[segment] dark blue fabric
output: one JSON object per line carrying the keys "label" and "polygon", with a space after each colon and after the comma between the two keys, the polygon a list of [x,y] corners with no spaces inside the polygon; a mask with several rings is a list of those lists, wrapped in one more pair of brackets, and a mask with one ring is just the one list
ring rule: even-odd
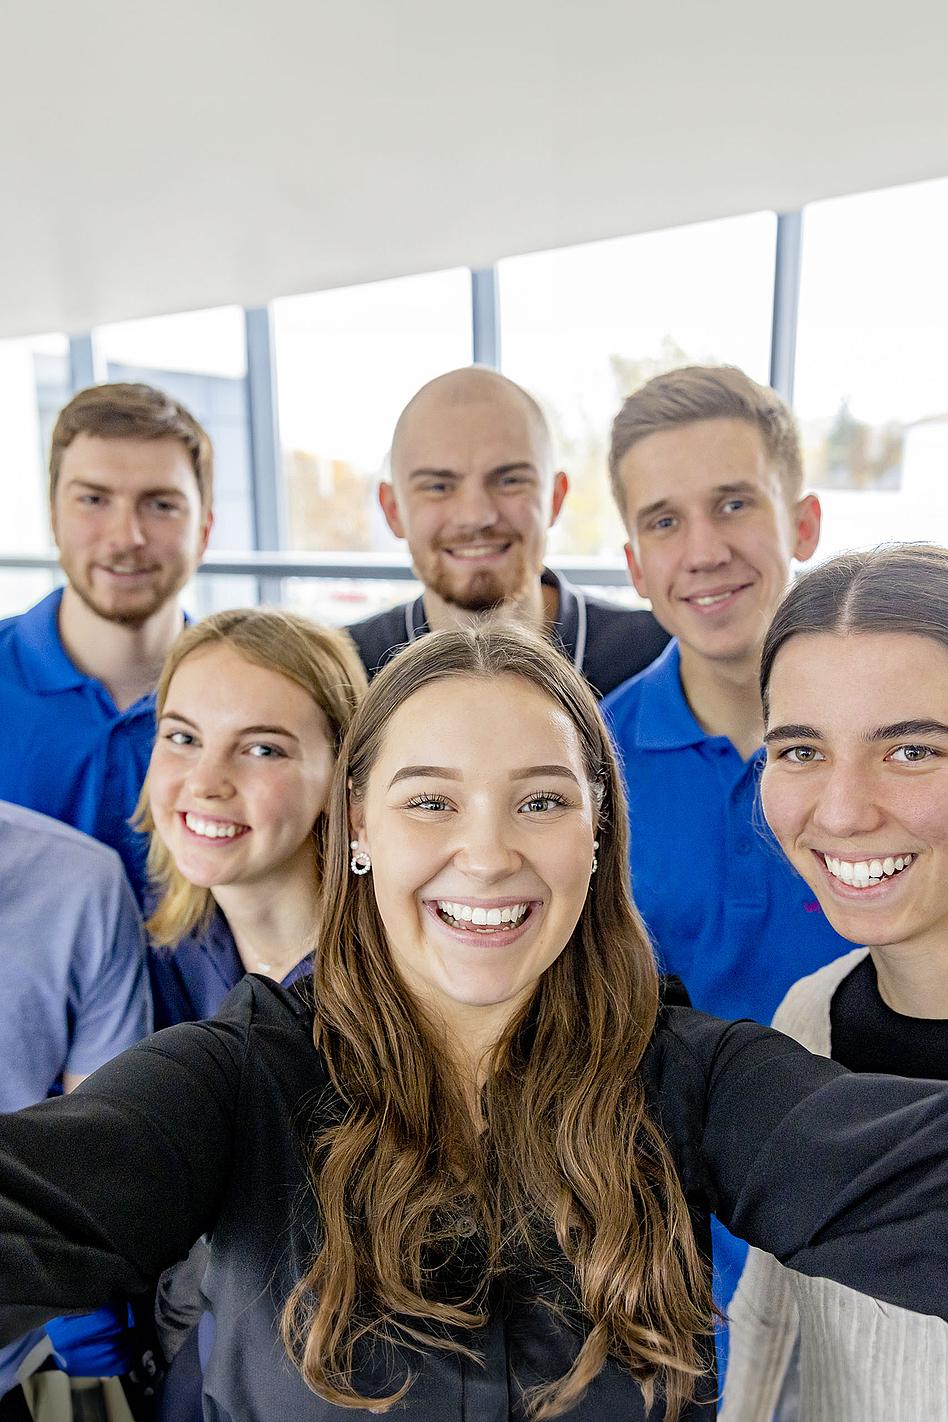
{"label": "dark blue fabric", "polygon": [[[830,926],[808,886],[786,860],[765,823],[759,806],[758,783],[765,756],[762,749],[745,762],[728,738],[707,735],[694,716],[681,687],[679,645],[674,639],[650,667],[612,692],[601,705],[620,759],[629,802],[631,878],[634,898],[652,938],[662,971],[680,976],[696,1009],[725,1018],[750,1018],[767,1026],[790,985],[852,948]],[[716,1302],[725,1309],[742,1270],[747,1248],[714,1220],[712,1224]]]}
{"label": "dark blue fabric", "polygon": [[[187,935],[174,949],[149,948],[149,963],[154,1009],[155,1029],[183,1022],[204,1020],[216,1014],[227,995],[246,973],[228,923],[221,910],[216,907],[207,925]],[[281,985],[287,987],[311,971],[311,962],[307,957],[289,971]]]}
{"label": "dark blue fabric", "polygon": [[154,696],[148,695],[121,712],[101,683],[81,672],[67,656],[59,635],[58,618],[63,589],[57,589],[22,615],[0,621],[0,722],[5,730],[0,745],[0,797],[68,823],[118,850],[140,903],[144,882],[145,837],[135,833],[129,825],[146,771],[154,738]]}

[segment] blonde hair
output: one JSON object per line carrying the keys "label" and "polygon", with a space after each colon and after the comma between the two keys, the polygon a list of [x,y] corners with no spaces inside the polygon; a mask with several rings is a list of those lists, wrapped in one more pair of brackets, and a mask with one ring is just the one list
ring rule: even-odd
{"label": "blonde hair", "polygon": [[[156,692],[156,720],[163,714],[172,677],[186,658],[207,647],[226,646],[250,663],[283,675],[307,692],[326,717],[334,752],[337,756],[350,721],[367,690],[367,677],[353,645],[345,633],[322,627],[301,616],[273,609],[237,609],[216,613],[184,629],[165,661]],[[132,824],[150,837],[147,861],[148,879],[158,898],[146,926],[156,946],[170,947],[208,921],[214,905],[210,890],[190,884],[177,868],[171,853],[156,830],[149,799],[149,779],[146,775]],[[325,814],[321,814],[312,829],[316,874],[321,881],[324,856]]]}
{"label": "blonde hair", "polygon": [[652,434],[711,419],[738,419],[752,425],[760,433],[767,455],[777,469],[786,498],[794,503],[803,490],[803,462],[799,433],[792,411],[774,389],[757,383],[735,366],[688,366],[658,375],[625,400],[613,423],[609,456],[610,485],[620,512],[625,517],[625,492],[618,468],[633,445]]}

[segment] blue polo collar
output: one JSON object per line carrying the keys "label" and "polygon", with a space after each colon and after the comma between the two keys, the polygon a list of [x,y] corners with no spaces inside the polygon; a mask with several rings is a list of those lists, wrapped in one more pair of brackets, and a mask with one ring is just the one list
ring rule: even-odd
{"label": "blue polo collar", "polygon": [[639,675],[639,703],[635,725],[635,743],[640,749],[659,750],[675,750],[717,739],[708,735],[697,722],[683,692],[680,676],[680,649],[677,639],[672,639],[654,663]]}
{"label": "blue polo collar", "polygon": [[17,618],[14,636],[24,677],[32,691],[54,693],[84,686],[91,680],[69,659],[59,635],[58,618],[64,589],[59,587]]}

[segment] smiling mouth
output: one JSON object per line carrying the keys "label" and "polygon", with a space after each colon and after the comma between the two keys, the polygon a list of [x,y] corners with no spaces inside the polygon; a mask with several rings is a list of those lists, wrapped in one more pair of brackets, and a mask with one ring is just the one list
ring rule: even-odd
{"label": "smiling mouth", "polygon": [[723,604],[752,585],[750,582],[722,589],[690,595],[681,600],[691,605],[704,609],[709,609]]}
{"label": "smiling mouth", "polygon": [[894,856],[876,857],[867,859],[849,860],[814,851],[818,859],[822,861],[829,875],[848,887],[860,890],[877,886],[904,873],[914,861],[916,855],[912,853]]}
{"label": "smiling mouth", "polygon": [[453,558],[470,561],[480,561],[494,559],[502,556],[508,552],[512,545],[511,540],[501,543],[482,543],[443,547],[443,551]]}
{"label": "smiling mouth", "polygon": [[189,833],[199,838],[210,841],[231,841],[250,832],[250,826],[238,822],[219,820],[207,817],[188,811],[180,815]]}
{"label": "smiling mouth", "polygon": [[488,933],[517,927],[530,915],[532,905],[526,902],[496,907],[473,906],[452,901],[438,900],[437,905],[438,916],[451,927]]}

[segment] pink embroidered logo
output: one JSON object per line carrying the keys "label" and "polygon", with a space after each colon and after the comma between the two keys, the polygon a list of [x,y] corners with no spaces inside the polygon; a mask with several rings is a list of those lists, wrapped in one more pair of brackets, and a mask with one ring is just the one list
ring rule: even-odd
{"label": "pink embroidered logo", "polygon": [[805,912],[809,914],[822,912],[819,902],[816,900],[811,900],[809,901],[804,901],[803,907]]}

